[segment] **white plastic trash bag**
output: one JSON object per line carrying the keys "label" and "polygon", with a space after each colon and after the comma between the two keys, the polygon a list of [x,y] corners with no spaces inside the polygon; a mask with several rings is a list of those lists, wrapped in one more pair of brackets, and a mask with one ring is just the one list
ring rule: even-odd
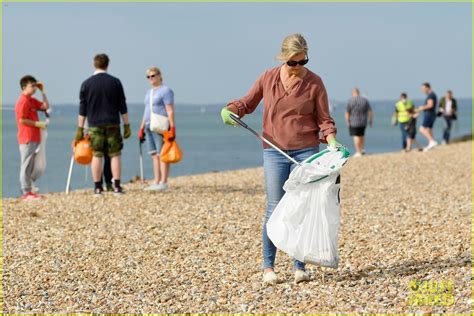
{"label": "white plastic trash bag", "polygon": [[284,185],[285,194],[276,207],[267,224],[267,234],[276,247],[299,261],[328,267],[337,268],[339,259],[338,254],[338,238],[340,217],[339,212],[340,207],[339,192],[339,173],[341,168],[346,162],[349,157],[349,153],[343,146],[336,150],[326,149],[306,159],[300,167],[296,167],[291,173]]}

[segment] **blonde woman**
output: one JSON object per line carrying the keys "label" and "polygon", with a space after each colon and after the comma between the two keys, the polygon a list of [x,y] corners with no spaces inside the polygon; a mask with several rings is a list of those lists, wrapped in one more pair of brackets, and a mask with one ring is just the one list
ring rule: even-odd
{"label": "blonde woman", "polygon": [[[286,37],[283,41],[281,48],[281,52],[277,57],[282,64],[263,73],[243,98],[231,101],[220,113],[225,124],[237,126],[230,116],[232,112],[240,117],[253,112],[261,100],[264,99],[263,122],[263,136],[278,146],[296,160],[301,161],[318,152],[320,142],[327,143],[334,147],[340,146],[335,137],[336,133],[335,123],[329,114],[328,101],[326,90],[320,77],[305,67],[308,62],[308,49],[306,41],[302,35],[294,34]],[[263,247],[263,282],[268,283],[275,283],[280,282],[274,270],[276,248],[267,235],[266,224],[276,206],[284,194],[283,185],[288,178],[291,170],[296,166],[276,150],[263,143],[263,153],[265,184],[267,199],[267,205],[262,235]],[[304,263],[294,260],[295,283],[309,281],[310,277],[306,271]]]}
{"label": "blonde woman", "polygon": [[163,135],[151,131],[150,128],[150,102],[152,102],[152,109],[153,113],[163,115],[168,117],[172,137],[169,139],[174,139],[176,135],[174,112],[174,93],[169,87],[163,84],[163,78],[160,69],[156,67],[151,67],[146,72],[146,76],[151,86],[150,90],[146,93],[144,102],[145,104],[144,112],[138,135],[139,140],[142,142],[147,141],[148,153],[151,155],[153,163],[154,182],[144,190],[159,191],[163,191],[168,189],[167,183],[169,172],[169,164],[160,161],[160,153],[163,142]]}

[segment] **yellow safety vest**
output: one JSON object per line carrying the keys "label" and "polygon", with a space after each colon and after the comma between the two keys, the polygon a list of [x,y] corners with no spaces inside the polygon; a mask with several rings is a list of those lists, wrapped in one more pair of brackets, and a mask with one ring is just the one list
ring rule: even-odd
{"label": "yellow safety vest", "polygon": [[405,123],[409,121],[410,119],[410,115],[409,110],[414,108],[413,104],[410,100],[406,100],[405,104],[401,101],[398,101],[396,104],[397,115],[397,119],[399,123]]}

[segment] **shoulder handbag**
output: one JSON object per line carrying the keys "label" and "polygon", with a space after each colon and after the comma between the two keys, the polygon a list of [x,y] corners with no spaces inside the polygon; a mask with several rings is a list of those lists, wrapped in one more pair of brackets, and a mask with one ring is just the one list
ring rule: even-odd
{"label": "shoulder handbag", "polygon": [[169,120],[166,116],[154,113],[153,110],[153,87],[150,92],[150,100],[149,104],[150,108],[150,130],[153,132],[158,133],[162,133],[169,130]]}

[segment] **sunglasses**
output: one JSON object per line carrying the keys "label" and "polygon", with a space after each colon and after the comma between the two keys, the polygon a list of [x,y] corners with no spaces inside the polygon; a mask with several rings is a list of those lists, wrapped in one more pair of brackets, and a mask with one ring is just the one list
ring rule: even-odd
{"label": "sunglasses", "polygon": [[146,78],[148,79],[153,78],[158,75],[154,74],[152,75],[147,75]]}
{"label": "sunglasses", "polygon": [[307,57],[306,59],[298,61],[296,61],[290,60],[286,62],[287,65],[291,67],[294,67],[298,65],[304,65],[308,63],[309,59]]}

